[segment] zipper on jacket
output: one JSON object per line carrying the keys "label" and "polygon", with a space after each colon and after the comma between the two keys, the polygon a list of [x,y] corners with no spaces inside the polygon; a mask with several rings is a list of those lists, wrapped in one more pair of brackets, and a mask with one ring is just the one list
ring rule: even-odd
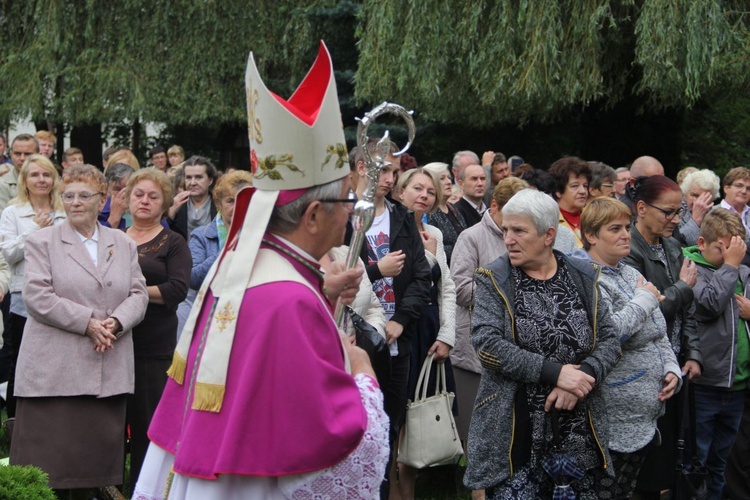
{"label": "zipper on jacket", "polygon": [[[516,342],[515,325],[514,316],[511,310],[508,299],[500,289],[495,280],[492,272],[483,268],[477,268],[476,273],[484,275],[490,279],[496,292],[501,298],[505,304],[511,323],[511,332],[514,344]],[[515,403],[511,405],[512,407],[512,412],[511,435],[508,453],[508,457],[510,473],[512,477],[514,468],[512,458],[512,451],[514,442],[516,417],[515,412]]]}
{"label": "zipper on jacket", "polygon": [[[593,337],[593,341],[592,352],[596,345],[597,337],[598,315],[599,298],[598,285],[601,273],[602,267],[597,265],[597,273],[594,281],[594,285],[593,289],[594,295]],[[587,403],[586,410],[591,430],[603,461],[603,469],[606,470],[608,466],[605,453],[597,434],[594,424],[589,405]]]}
{"label": "zipper on jacket", "polygon": [[589,421],[590,427],[594,438],[597,444],[598,449],[602,458],[603,464],[603,469],[605,470],[609,467],[606,459],[606,455],[596,432],[591,413],[589,405],[587,404],[586,410]]}
{"label": "zipper on jacket", "polygon": [[[730,302],[731,307],[732,329],[732,338],[730,360],[730,366],[727,383],[727,388],[731,388],[733,384],[736,360],[735,357],[737,337],[739,333],[738,330],[738,324],[735,323],[734,314],[735,310],[734,303],[731,299]],[[739,317],[739,311],[738,313],[738,319]],[[737,332],[737,335],[734,333]]]}
{"label": "zipper on jacket", "polygon": [[593,327],[593,343],[592,347],[591,352],[595,349],[597,340],[598,312],[599,298],[598,285],[602,269],[602,267],[596,264],[597,272],[594,281],[593,291],[594,295],[594,304]]}

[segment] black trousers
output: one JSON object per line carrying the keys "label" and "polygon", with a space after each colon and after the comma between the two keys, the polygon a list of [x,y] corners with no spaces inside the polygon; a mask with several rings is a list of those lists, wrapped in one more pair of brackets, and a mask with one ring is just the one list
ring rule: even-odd
{"label": "black trousers", "polygon": [[[391,369],[390,378],[386,385],[381,387],[384,397],[384,409],[390,420],[389,435],[389,440],[391,444],[397,441],[400,429],[403,424],[405,418],[407,399],[407,388],[409,373],[410,357],[407,355],[391,357]],[[388,463],[385,474],[385,480],[381,486],[381,498],[388,498],[390,486],[388,479],[395,452],[393,445],[390,450]]]}
{"label": "black trousers", "polygon": [[11,342],[10,358],[9,375],[7,393],[7,412],[8,418],[15,418],[16,412],[16,399],[14,395],[15,376],[16,366],[19,354],[23,333],[27,318],[10,312],[8,322],[8,328],[10,332]]}
{"label": "black trousers", "polygon": [[725,479],[724,498],[737,499],[745,499],[750,498],[750,389],[746,394],[743,413],[739,429],[729,456],[725,473]]}
{"label": "black trousers", "polygon": [[171,357],[135,358],[135,385],[134,394],[128,395],[127,408],[127,424],[130,428],[130,490],[132,491],[137,481],[149,444],[147,433],[150,423],[161,397],[168,378],[167,371],[171,363]]}

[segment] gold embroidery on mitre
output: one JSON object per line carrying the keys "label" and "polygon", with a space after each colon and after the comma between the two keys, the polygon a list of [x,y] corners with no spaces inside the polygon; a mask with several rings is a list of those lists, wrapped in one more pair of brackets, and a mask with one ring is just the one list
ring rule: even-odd
{"label": "gold embroidery on mitre", "polygon": [[260,119],[255,117],[255,108],[259,101],[259,94],[252,84],[252,80],[250,78],[250,87],[246,87],[246,94],[248,114],[248,137],[251,144],[255,143],[259,144],[263,142],[263,138],[261,130],[262,128]]}
{"label": "gold embroidery on mitre", "polygon": [[324,159],[321,166],[321,170],[325,168],[326,164],[332,159],[333,155],[336,155],[337,157],[335,168],[339,169],[343,167],[348,161],[348,154],[347,149],[345,144],[341,143],[337,143],[334,145],[330,145],[326,146],[326,152],[327,154]]}
{"label": "gold embroidery on mitre", "polygon": [[230,304],[228,302],[224,307],[219,313],[214,316],[214,318],[217,322],[219,330],[223,332],[226,327],[236,319],[236,316],[233,312]]}
{"label": "gold embroidery on mitre", "polygon": [[285,153],[287,154],[275,155],[269,155],[262,158],[258,158],[258,168],[255,175],[256,180],[267,176],[270,180],[285,180],[277,168],[278,167],[285,167],[291,171],[299,173],[304,177],[305,175],[303,171],[293,163],[294,159],[294,153]]}

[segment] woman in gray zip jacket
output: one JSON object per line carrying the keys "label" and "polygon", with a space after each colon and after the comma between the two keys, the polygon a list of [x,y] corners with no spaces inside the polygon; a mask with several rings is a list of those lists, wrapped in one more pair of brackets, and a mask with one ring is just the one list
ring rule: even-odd
{"label": "woman in gray zip jacket", "polygon": [[637,478],[646,454],[647,446],[657,432],[657,419],[665,412],[665,401],[671,398],[682,386],[681,370],[666,334],[667,326],[658,304],[666,298],[636,270],[620,261],[630,253],[630,228],[632,216],[629,208],[623,203],[611,197],[602,197],[589,201],[581,215],[581,230],[584,249],[571,255],[601,264],[600,288],[602,295],[611,299],[614,322],[617,326],[623,355],[603,385],[603,394],[607,405],[610,441],[609,446],[616,475],[612,498],[631,498]]}
{"label": "woman in gray zip jacket", "polygon": [[541,465],[553,445],[553,418],[559,425],[557,451],[573,458],[585,475],[570,484],[579,498],[597,498],[598,492],[607,490],[612,484],[608,445],[606,408],[598,388],[620,357],[620,346],[608,304],[598,291],[599,266],[552,251],[558,223],[558,206],[547,194],[525,189],[512,197],[503,209],[503,227],[508,254],[477,271],[475,297],[472,318],[472,342],[478,354],[483,370],[469,433],[468,452],[470,459],[464,481],[472,489],[485,489],[487,498],[551,498],[554,484]]}

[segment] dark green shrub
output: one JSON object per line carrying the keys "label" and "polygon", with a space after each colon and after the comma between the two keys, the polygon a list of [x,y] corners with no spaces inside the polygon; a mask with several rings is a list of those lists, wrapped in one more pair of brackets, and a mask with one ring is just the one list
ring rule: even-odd
{"label": "dark green shrub", "polygon": [[0,499],[5,500],[56,500],[56,496],[52,490],[47,486],[47,475],[41,470],[35,467],[29,466],[0,466]]}

